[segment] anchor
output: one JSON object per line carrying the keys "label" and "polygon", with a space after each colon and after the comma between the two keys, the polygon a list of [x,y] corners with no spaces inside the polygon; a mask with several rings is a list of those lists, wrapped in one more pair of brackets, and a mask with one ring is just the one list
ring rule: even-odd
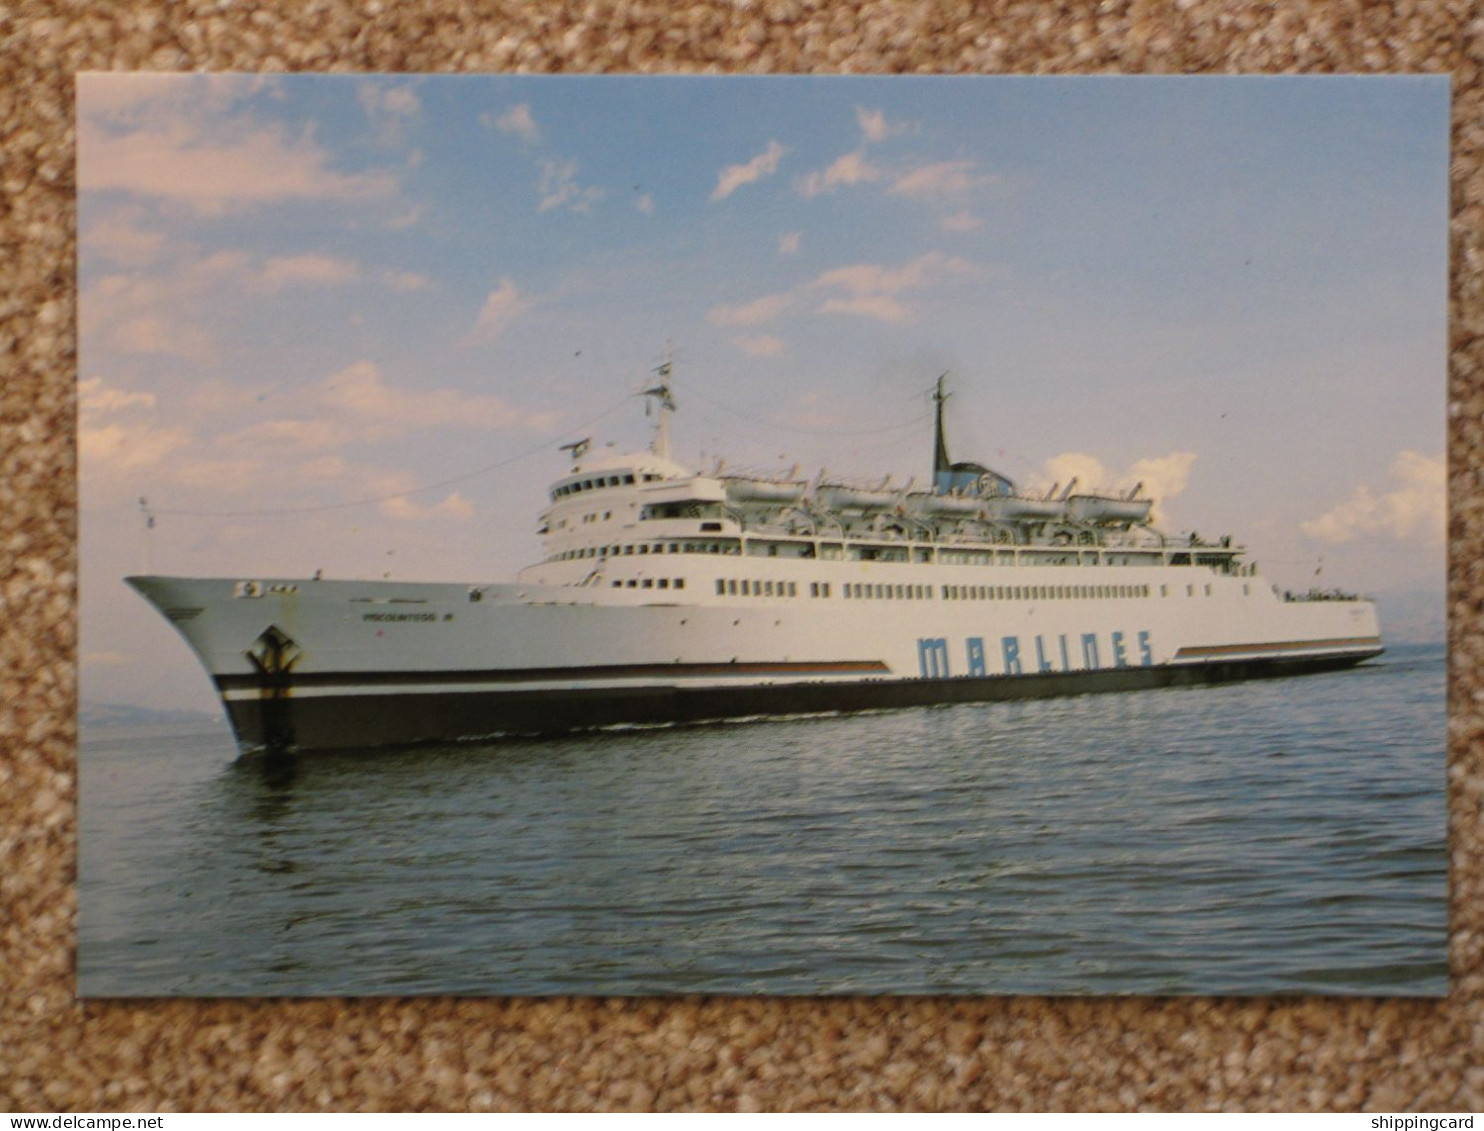
{"label": "anchor", "polygon": [[271,625],[258,636],[251,648],[244,653],[258,674],[263,741],[269,753],[278,754],[290,752],[295,744],[295,735],[289,718],[288,701],[291,696],[293,669],[303,656],[303,650],[279,626]]}

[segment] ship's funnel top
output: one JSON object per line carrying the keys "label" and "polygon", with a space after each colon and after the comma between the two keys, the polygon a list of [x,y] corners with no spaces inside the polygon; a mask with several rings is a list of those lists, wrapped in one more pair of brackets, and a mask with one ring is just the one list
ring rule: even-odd
{"label": "ship's funnel top", "polygon": [[946,372],[938,378],[933,397],[935,404],[935,431],[933,476],[934,492],[938,494],[959,494],[993,496],[1014,494],[1016,485],[1008,478],[980,464],[969,462],[953,462],[950,458],[946,442],[944,426],[944,406],[950,394],[945,391]]}

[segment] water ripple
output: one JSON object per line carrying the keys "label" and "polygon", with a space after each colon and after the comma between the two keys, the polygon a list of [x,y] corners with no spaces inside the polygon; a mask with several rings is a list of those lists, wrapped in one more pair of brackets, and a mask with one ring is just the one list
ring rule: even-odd
{"label": "water ripple", "polygon": [[84,732],[79,982],[85,995],[407,993],[1255,993],[1436,994],[1446,991],[1446,858],[1444,844],[1444,658],[1440,649],[1400,649],[1372,669],[1296,680],[1039,702],[990,704],[319,756],[286,768],[236,760],[222,731]]}

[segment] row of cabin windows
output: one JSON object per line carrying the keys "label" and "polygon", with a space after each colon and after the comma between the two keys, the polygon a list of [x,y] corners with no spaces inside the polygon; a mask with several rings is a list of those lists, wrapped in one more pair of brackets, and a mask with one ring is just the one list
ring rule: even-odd
{"label": "row of cabin windows", "polygon": [[645,578],[639,579],[631,578],[626,580],[619,579],[612,581],[611,585],[615,588],[670,589],[685,589],[685,578]]}
{"label": "row of cabin windows", "polygon": [[950,600],[1035,600],[1147,598],[1152,591],[1148,585],[1098,585],[1094,586],[944,586],[942,590],[943,598]]}
{"label": "row of cabin windows", "polygon": [[[587,524],[602,521],[606,521],[611,520],[612,515],[612,511],[605,511],[599,516],[597,512],[585,514],[580,517],[580,524]],[[557,521],[555,525],[555,529],[560,530],[569,527],[569,520],[564,518]]]}
{"label": "row of cabin windows", "polygon": [[613,546],[591,547],[561,552],[552,559],[558,561],[592,558],[604,558],[630,555],[667,554],[679,553],[738,554],[741,550],[734,544],[729,545],[715,542],[657,542]]}
{"label": "row of cabin windows", "polygon": [[[553,490],[551,496],[554,501],[560,498],[590,490],[616,486],[633,485],[636,481],[636,476],[631,471],[603,476],[597,476],[561,486]],[[638,477],[638,482],[651,482],[660,480],[661,476],[655,473],[641,473]]]}
{"label": "row of cabin windows", "polygon": [[[843,599],[898,600],[930,600],[937,596],[944,600],[990,600],[1131,599],[1152,597],[1152,587],[1147,585],[1049,586],[941,586],[936,594],[932,586],[916,584],[845,583],[840,587]],[[741,596],[794,597],[798,595],[795,582],[741,579],[717,579],[715,583],[717,596]],[[830,598],[832,585],[827,582],[810,582],[808,593],[810,598]],[[1169,597],[1169,585],[1160,585],[1160,597]],[[1186,596],[1196,596],[1196,586],[1186,585]],[[1204,596],[1212,596],[1212,585],[1204,585]]]}
{"label": "row of cabin windows", "polygon": [[[932,599],[932,586],[920,585],[847,583],[842,586],[842,597],[849,599]],[[945,594],[949,587],[944,587]]]}
{"label": "row of cabin windows", "polygon": [[[735,596],[794,597],[798,595],[797,583],[792,581],[755,580],[751,579],[719,579],[715,581],[717,595]],[[821,596],[819,583],[810,583],[810,597]],[[828,596],[829,585],[825,582],[823,595]]]}
{"label": "row of cabin windows", "polygon": [[[658,542],[592,547],[563,551],[550,560],[565,560],[612,557],[637,554],[664,553],[699,553],[741,555],[741,545],[734,541]],[[905,551],[889,551],[881,547],[863,547],[862,552],[871,551],[872,555],[861,560],[886,561],[908,561]],[[952,560],[946,551],[940,551],[939,564],[993,564],[992,560],[970,563],[965,556]],[[600,519],[596,513],[581,517],[582,524],[611,519],[612,512],[604,512]],[[826,547],[822,557],[833,559],[839,557],[839,546]],[[1170,561],[1168,565],[1191,565],[1187,554]],[[1031,564],[1078,564],[1074,556],[1065,561],[1035,562]],[[779,556],[777,544],[768,544],[768,556]],[[556,529],[566,528],[569,521],[564,519],[556,522]],[[1014,565],[1007,551],[1001,565]],[[1119,561],[1108,561],[1110,565],[1127,564]],[[714,523],[701,526],[704,533]],[[1194,587],[1186,586],[1192,596]],[[813,557],[812,551],[802,556]],[[1223,568],[1221,572],[1230,572],[1229,568]]]}

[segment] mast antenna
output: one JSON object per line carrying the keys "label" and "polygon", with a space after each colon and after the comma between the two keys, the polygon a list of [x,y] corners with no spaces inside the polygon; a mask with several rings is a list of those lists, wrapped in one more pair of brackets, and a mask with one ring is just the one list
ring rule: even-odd
{"label": "mast antenna", "polygon": [[948,373],[944,372],[937,380],[933,396],[935,407],[934,475],[934,490],[942,494],[950,489],[952,466],[946,444],[944,429],[944,406],[950,394],[945,391],[945,383]]}
{"label": "mast antenna", "polygon": [[139,496],[138,501],[138,508],[143,519],[144,541],[145,573],[149,574],[153,573],[152,560],[152,533],[156,524],[156,517],[145,496]]}
{"label": "mast antenna", "polygon": [[670,460],[670,417],[676,408],[671,385],[673,364],[671,347],[667,344],[665,359],[662,364],[653,371],[659,380],[650,387],[644,390],[642,395],[653,398],[651,404],[657,412],[657,418],[651,452],[664,460]]}

